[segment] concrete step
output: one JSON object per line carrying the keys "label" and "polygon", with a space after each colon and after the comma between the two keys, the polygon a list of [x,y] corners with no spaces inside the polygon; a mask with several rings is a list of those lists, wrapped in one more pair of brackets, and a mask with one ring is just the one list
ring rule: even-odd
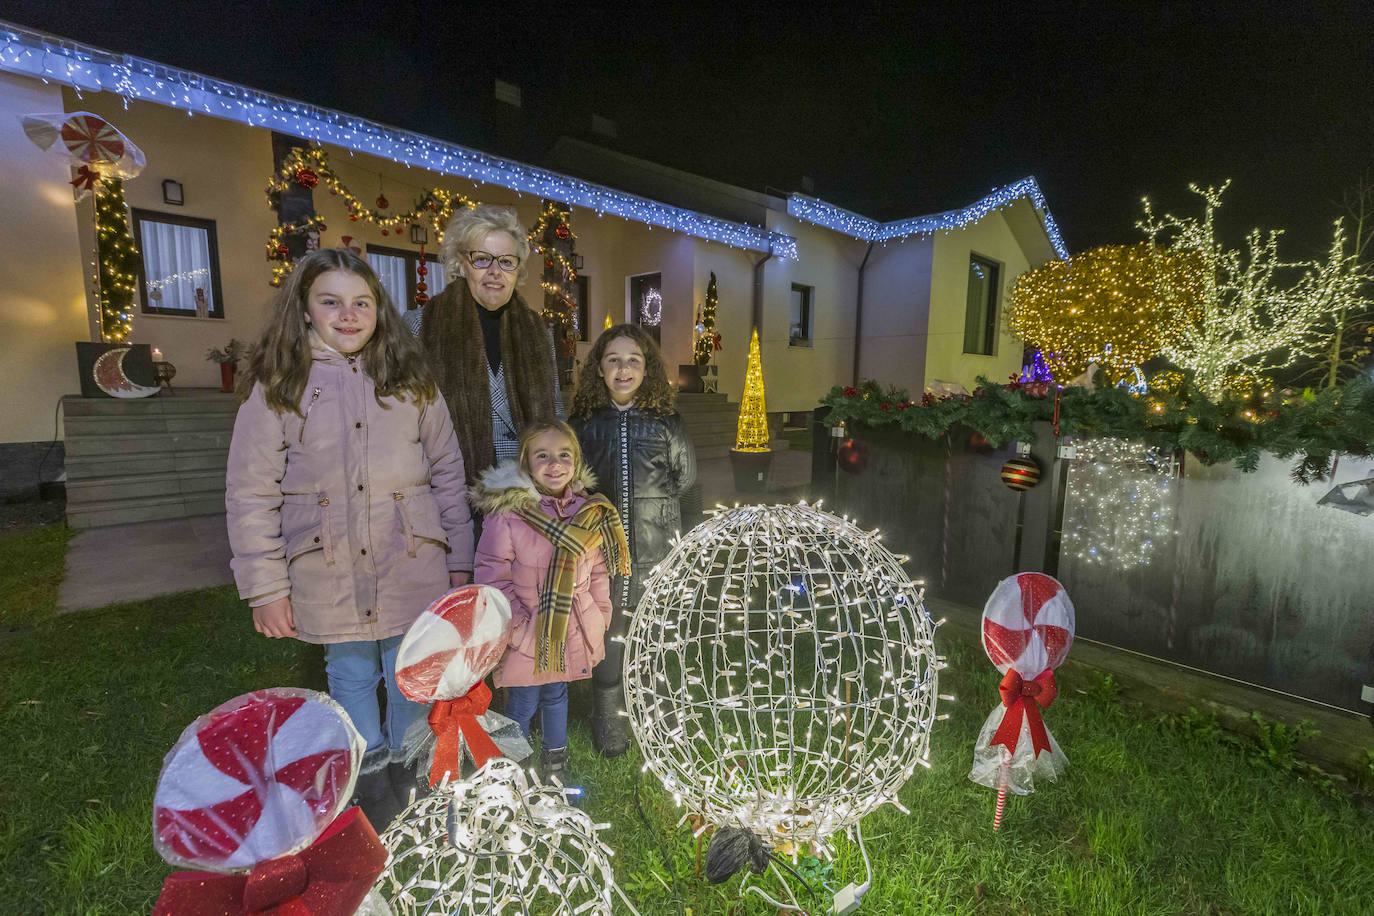
{"label": "concrete step", "polygon": [[179,389],[177,395],[169,395],[165,392],[154,397],[142,399],[84,398],[77,395],[64,395],[62,402],[64,415],[68,417],[149,415],[154,414],[167,415],[209,413],[236,413],[240,403],[234,395],[221,393],[216,389]]}
{"label": "concrete step", "polygon": [[173,432],[157,434],[132,434],[68,437],[64,443],[68,458],[95,455],[201,451],[211,449],[228,449],[232,435],[232,429]]}
{"label": "concrete step", "polygon": [[73,480],[69,478],[67,485],[67,500],[69,509],[117,501],[164,497],[173,495],[202,497],[216,495],[222,505],[225,491],[225,473],[221,470],[208,470],[141,474]]}
{"label": "concrete step", "polygon": [[95,478],[164,473],[174,471],[197,471],[216,470],[222,475],[227,465],[227,449],[212,449],[154,453],[122,454],[118,453],[76,456],[69,456],[65,463],[68,480],[86,480]]}
{"label": "concrete step", "polygon": [[162,433],[167,432],[222,431],[232,432],[236,414],[224,412],[199,412],[176,414],[133,414],[70,416],[65,422],[66,437],[73,437]]}
{"label": "concrete step", "polygon": [[684,393],[678,393],[677,399],[680,410],[685,407],[689,409],[702,406],[707,406],[727,402],[727,395],[723,393]]}
{"label": "concrete step", "polygon": [[[81,529],[182,517],[188,515],[186,501],[179,493],[160,497],[110,500],[78,507],[68,503],[67,520],[69,527]],[[222,497],[219,504],[223,512]]]}

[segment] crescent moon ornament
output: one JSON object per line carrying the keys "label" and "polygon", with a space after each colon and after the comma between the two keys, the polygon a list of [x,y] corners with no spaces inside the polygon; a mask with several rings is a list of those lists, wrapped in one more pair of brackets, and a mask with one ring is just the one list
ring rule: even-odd
{"label": "crescent moon ornament", "polygon": [[127,399],[149,397],[158,393],[159,388],[140,385],[130,380],[124,371],[123,360],[131,348],[123,347],[106,351],[97,358],[92,369],[93,378],[98,387],[111,397]]}

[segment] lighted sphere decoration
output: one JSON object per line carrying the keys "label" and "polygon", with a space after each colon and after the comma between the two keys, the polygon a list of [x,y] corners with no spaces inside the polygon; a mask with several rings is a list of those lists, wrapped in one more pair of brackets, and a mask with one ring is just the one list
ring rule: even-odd
{"label": "lighted sphere decoration", "polygon": [[928,766],[929,730],[934,719],[939,661],[933,646],[934,625],[922,603],[922,585],[912,581],[876,533],[804,503],[723,509],[685,535],[650,576],[625,638],[624,680],[628,712],[647,765],[688,815],[699,815],[710,824],[747,827],[773,845],[788,843],[824,850],[827,838],[885,803],[896,803],[897,793],[919,764]]}
{"label": "lighted sphere decoration", "polygon": [[518,764],[506,758],[494,758],[468,779],[439,785],[432,794],[413,803],[380,837],[391,855],[375,889],[388,901],[395,915],[533,913],[561,916],[576,914],[612,915],[612,891],[618,892],[609,861],[613,853],[598,834],[607,827],[567,803],[563,789],[530,779]]}

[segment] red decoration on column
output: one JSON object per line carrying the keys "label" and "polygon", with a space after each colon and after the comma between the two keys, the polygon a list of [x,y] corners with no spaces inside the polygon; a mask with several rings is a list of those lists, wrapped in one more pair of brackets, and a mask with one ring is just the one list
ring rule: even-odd
{"label": "red decoration on column", "polygon": [[315,188],[318,183],[318,176],[312,169],[302,167],[296,171],[294,177],[295,181],[302,186],[311,189]]}

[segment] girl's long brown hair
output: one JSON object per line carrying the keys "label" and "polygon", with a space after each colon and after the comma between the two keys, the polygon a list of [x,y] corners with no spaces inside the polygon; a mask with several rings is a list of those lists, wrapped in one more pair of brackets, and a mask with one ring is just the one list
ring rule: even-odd
{"label": "girl's long brown hair", "polygon": [[309,291],[320,274],[339,269],[358,276],[367,283],[375,303],[376,329],[359,353],[365,370],[373,381],[379,405],[383,396],[413,397],[420,406],[436,399],[436,384],[415,341],[367,261],[348,249],[317,249],[301,258],[288,276],[274,302],[268,324],[250,354],[246,371],[241,376],[237,387],[239,399],[246,400],[257,382],[264,385],[267,404],[278,412],[300,412],[300,402],[307,383],[312,361],[309,327],[306,321]]}
{"label": "girl's long brown hair", "polygon": [[676,392],[669,384],[666,368],[659,346],[641,326],[626,323],[613,326],[605,330],[594,343],[579,374],[570,416],[584,418],[590,416],[595,410],[612,402],[609,389],[599,373],[599,364],[611,341],[622,337],[630,340],[640,348],[645,358],[644,378],[634,397],[635,406],[661,416],[669,415],[675,411]]}

